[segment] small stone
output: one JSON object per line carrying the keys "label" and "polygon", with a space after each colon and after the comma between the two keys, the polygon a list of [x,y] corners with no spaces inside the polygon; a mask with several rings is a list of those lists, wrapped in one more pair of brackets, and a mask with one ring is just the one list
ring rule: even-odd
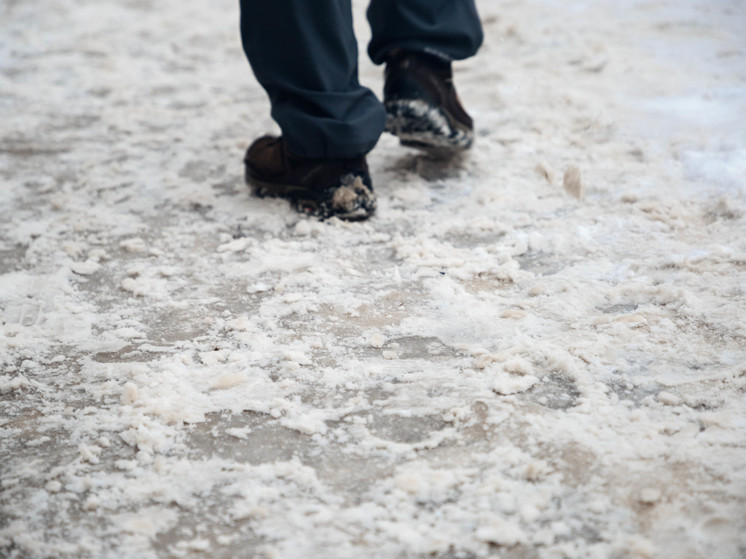
{"label": "small stone", "polygon": [[563,178],[563,188],[568,194],[580,200],[584,199],[585,195],[585,186],[582,180],[581,173],[577,166],[570,166],[566,171]]}
{"label": "small stone", "polygon": [[547,165],[539,161],[536,165],[534,169],[537,173],[546,180],[548,184],[553,184],[553,173],[549,169]]}
{"label": "small stone", "polygon": [[131,239],[126,239],[120,242],[120,247],[127,252],[134,253],[144,252],[146,247],[145,241],[140,238],[129,238]]}
{"label": "small stone", "polygon": [[381,348],[385,342],[385,338],[380,332],[374,332],[369,335],[368,339],[368,343],[370,347],[377,348]]}
{"label": "small stone", "polygon": [[98,263],[92,260],[88,260],[84,262],[76,262],[71,265],[71,269],[75,274],[82,275],[90,275],[97,271],[100,267]]}
{"label": "small stone", "polygon": [[675,394],[668,392],[664,391],[659,393],[657,397],[658,401],[666,405],[675,406],[681,404],[681,398]]}
{"label": "small stone", "polygon": [[662,495],[661,490],[654,488],[644,488],[640,493],[639,498],[639,502],[646,504],[653,504],[657,502],[661,499]]}
{"label": "small stone", "polygon": [[124,388],[121,400],[123,405],[128,405],[132,404],[137,401],[139,395],[137,386],[133,382],[129,382],[124,385],[123,389]]}
{"label": "small stone", "polygon": [[97,496],[93,495],[88,497],[82,507],[86,510],[95,510],[100,507],[100,502]]}
{"label": "small stone", "polygon": [[220,376],[212,382],[211,388],[216,389],[229,389],[244,383],[247,379],[246,375],[242,371],[237,373],[227,373]]}

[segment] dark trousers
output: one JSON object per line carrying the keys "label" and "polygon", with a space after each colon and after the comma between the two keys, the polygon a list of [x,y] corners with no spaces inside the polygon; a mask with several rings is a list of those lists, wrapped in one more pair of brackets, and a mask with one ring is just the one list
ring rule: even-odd
{"label": "dark trousers", "polygon": [[[351,0],[241,0],[241,31],[243,47],[256,77],[269,95],[274,120],[278,123],[290,150],[298,156],[317,158],[354,157],[368,152],[374,147],[384,128],[385,120],[384,108],[373,92],[359,84],[357,43],[353,32]],[[463,59],[475,54],[481,44],[483,35],[474,0],[371,0],[367,14],[372,31],[368,52],[374,63],[382,64],[390,51],[397,48],[430,53],[449,60]]]}

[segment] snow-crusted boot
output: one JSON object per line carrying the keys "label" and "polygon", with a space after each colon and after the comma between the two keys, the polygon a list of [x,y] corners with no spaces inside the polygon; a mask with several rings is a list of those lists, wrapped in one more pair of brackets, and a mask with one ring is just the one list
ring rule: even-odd
{"label": "snow-crusted boot", "polygon": [[454,150],[465,150],[471,146],[473,139],[473,122],[461,104],[452,81],[451,63],[429,54],[395,50],[388,58],[385,71],[384,102],[387,114],[386,131],[398,136],[402,145],[427,149]]}
{"label": "snow-crusted boot", "polygon": [[365,156],[349,159],[310,159],[297,156],[290,152],[282,137],[264,136],[255,141],[248,149],[244,158],[246,183],[250,185],[256,195],[278,197],[290,200],[296,211],[324,219],[334,216],[346,220],[363,220],[371,216],[377,206]]}

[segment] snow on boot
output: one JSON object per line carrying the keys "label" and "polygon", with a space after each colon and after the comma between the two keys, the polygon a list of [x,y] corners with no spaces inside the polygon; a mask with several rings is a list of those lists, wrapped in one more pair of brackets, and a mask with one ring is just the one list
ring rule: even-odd
{"label": "snow on boot", "polygon": [[299,157],[290,152],[282,137],[264,136],[251,143],[244,158],[246,183],[251,186],[254,193],[261,197],[268,196],[288,199],[296,210],[305,214],[323,219],[334,217],[351,221],[368,219],[374,212],[377,205],[365,157],[346,159],[312,159]]}
{"label": "snow on boot", "polygon": [[386,131],[399,137],[402,145],[426,149],[457,151],[468,149],[473,141],[473,121],[461,105],[452,80],[452,70],[449,62],[428,54],[403,51],[395,51],[388,59],[385,72],[384,103],[387,114]]}

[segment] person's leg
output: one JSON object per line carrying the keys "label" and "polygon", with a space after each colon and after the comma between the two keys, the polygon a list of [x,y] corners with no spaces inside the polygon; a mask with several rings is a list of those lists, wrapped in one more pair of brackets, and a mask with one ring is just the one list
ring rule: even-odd
{"label": "person's leg", "polygon": [[351,158],[365,154],[373,148],[384,128],[385,112],[380,102],[370,90],[361,86],[358,81],[357,45],[353,30],[350,0],[241,0],[241,33],[244,50],[258,80],[269,95],[273,117],[281,128],[284,140],[292,154],[307,158]]}
{"label": "person's leg", "polygon": [[475,54],[484,39],[474,0],[372,0],[368,10],[368,18],[373,32],[368,51],[371,58],[376,64],[386,62],[384,93],[384,104],[387,114],[386,131],[398,136],[403,145],[432,150],[453,152],[468,149],[473,143],[473,121],[463,108],[453,86],[451,61],[466,58]]}
{"label": "person's leg", "polygon": [[367,13],[372,32],[372,38],[367,51],[375,64],[385,63],[389,54],[398,49],[402,50],[429,53],[445,60],[460,60],[473,56],[481,45],[483,38],[482,28],[474,0],[372,0]]}

